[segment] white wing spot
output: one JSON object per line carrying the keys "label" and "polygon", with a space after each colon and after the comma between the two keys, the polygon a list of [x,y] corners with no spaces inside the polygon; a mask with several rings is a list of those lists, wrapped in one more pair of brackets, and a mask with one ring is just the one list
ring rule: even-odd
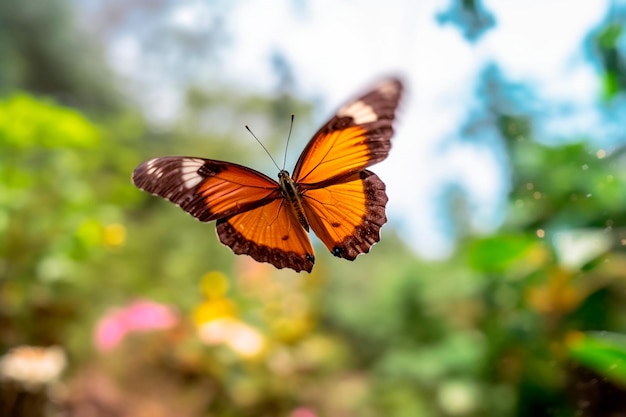
{"label": "white wing spot", "polygon": [[204,165],[204,161],[200,159],[196,159],[190,158],[188,159],[183,159],[181,163],[181,171],[184,173],[193,171],[194,172],[195,172],[201,167]]}
{"label": "white wing spot", "polygon": [[394,82],[390,81],[387,81],[379,85],[377,89],[380,94],[388,98],[392,98],[398,94],[398,90],[397,86]]}
{"label": "white wing spot", "polygon": [[162,169],[155,164],[157,160],[156,157],[155,159],[149,160],[146,164],[146,168],[147,168],[146,172],[148,175],[156,177],[157,179],[161,177],[164,173]]}
{"label": "white wing spot", "polygon": [[204,165],[204,161],[199,159],[186,159],[182,161],[180,171],[183,182],[183,186],[189,189],[193,188],[201,182],[202,178],[198,173],[198,170]]}
{"label": "white wing spot", "polygon": [[184,188],[185,187],[189,189],[193,188],[198,185],[201,181],[202,177],[196,173],[192,174],[186,174],[182,176]]}
{"label": "white wing spot", "polygon": [[378,120],[377,114],[374,111],[372,107],[359,100],[343,107],[337,112],[337,116],[342,117],[351,117],[356,124],[361,124],[365,123],[374,122]]}

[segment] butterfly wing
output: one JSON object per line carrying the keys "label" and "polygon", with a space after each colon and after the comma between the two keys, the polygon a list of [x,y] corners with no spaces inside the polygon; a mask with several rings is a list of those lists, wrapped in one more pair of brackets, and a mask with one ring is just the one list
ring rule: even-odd
{"label": "butterfly wing", "polygon": [[387,220],[385,213],[385,206],[388,199],[385,190],[385,185],[380,178],[370,171],[364,170],[346,177],[342,182],[330,184],[324,187],[307,190],[303,196],[305,212],[311,228],[332,254],[345,259],[354,260],[359,254],[369,252],[370,247],[380,240],[380,229]]}
{"label": "butterfly wing", "polygon": [[237,254],[246,254],[261,262],[268,262],[279,268],[290,268],[298,271],[305,270],[310,272],[314,262],[313,250],[307,234],[285,203],[280,194],[278,182],[256,171],[240,165],[224,162],[199,158],[179,157],[164,157],[146,161],[135,169],[132,179],[135,185],[141,189],[169,200],[202,221],[217,220],[217,231],[220,241],[231,248]]}
{"label": "butterfly wing", "polygon": [[200,220],[206,222],[226,217],[264,205],[280,197],[279,185],[276,181],[256,171],[240,165],[201,158],[181,157],[165,157],[149,160],[136,167],[132,177],[133,182],[138,188],[169,200]]}
{"label": "butterfly wing", "polygon": [[217,220],[217,232],[221,242],[228,246],[237,254],[248,254],[257,261],[270,263],[279,269],[287,267],[299,272],[303,270],[311,272],[314,262],[313,249],[308,235],[295,216],[292,210],[284,199],[278,199],[258,208],[240,213],[228,218]]}
{"label": "butterfly wing", "polygon": [[295,182],[308,185],[312,189],[316,183],[326,182],[334,178],[358,172],[386,158],[390,149],[393,130],[392,126],[402,90],[402,83],[396,79],[389,79],[377,85],[369,92],[339,109],[335,115],[311,139],[298,160],[293,172],[293,178]]}
{"label": "butterfly wing", "polygon": [[329,250],[336,256],[351,260],[361,253],[367,253],[372,245],[380,240],[380,228],[386,222],[385,207],[387,200],[384,183],[374,174],[365,168],[385,159],[391,146],[392,126],[402,91],[402,83],[396,79],[390,79],[379,84],[366,94],[344,106],[313,136],[296,164],[293,177],[303,197],[305,213],[312,229]]}

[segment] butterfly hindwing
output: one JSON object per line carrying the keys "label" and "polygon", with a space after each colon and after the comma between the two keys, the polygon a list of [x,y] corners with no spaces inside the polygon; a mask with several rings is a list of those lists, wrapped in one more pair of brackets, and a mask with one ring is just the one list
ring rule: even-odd
{"label": "butterfly hindwing", "polygon": [[367,170],[363,170],[346,178],[341,182],[314,189],[306,190],[303,195],[304,208],[312,229],[333,255],[353,261],[359,254],[369,252],[370,247],[380,240],[380,229],[387,220],[385,213],[385,207],[387,200],[384,183],[373,173]]}
{"label": "butterfly hindwing", "polygon": [[165,157],[148,160],[135,169],[132,179],[137,187],[153,194],[168,199],[198,219],[206,222],[230,216],[265,204],[280,197],[279,185],[276,181],[254,170],[237,164],[200,158],[184,157]]}
{"label": "butterfly hindwing", "polygon": [[396,79],[389,79],[375,86],[371,91],[342,107],[311,139],[298,160],[293,172],[294,181],[304,184],[314,184],[358,172],[386,158],[390,149],[393,130],[392,124],[402,91],[402,83]]}
{"label": "butterfly hindwing", "polygon": [[285,200],[279,199],[257,208],[217,221],[217,231],[220,241],[231,248],[235,254],[247,254],[259,262],[268,262],[280,269],[287,267],[293,269],[297,272],[304,270],[311,272],[314,262],[314,255],[310,240],[304,228],[300,224]]}

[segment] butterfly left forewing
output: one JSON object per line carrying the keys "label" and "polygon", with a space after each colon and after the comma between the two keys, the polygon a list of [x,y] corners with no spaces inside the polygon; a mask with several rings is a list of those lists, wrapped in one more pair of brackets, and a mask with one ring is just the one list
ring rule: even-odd
{"label": "butterfly left forewing", "polygon": [[384,184],[380,178],[370,171],[364,170],[344,178],[342,182],[330,184],[314,189],[309,189],[303,194],[304,208],[311,227],[315,233],[333,255],[353,261],[359,254],[368,252],[372,245],[380,240],[380,229],[387,220],[385,213],[385,207],[387,200]]}
{"label": "butterfly left forewing", "polygon": [[305,184],[314,184],[358,172],[386,158],[390,149],[393,130],[393,123],[403,88],[402,83],[396,79],[388,79],[378,84],[367,93],[343,106],[311,139],[298,160],[293,172],[294,181]]}
{"label": "butterfly left forewing", "polygon": [[169,200],[200,220],[206,222],[226,217],[264,205],[280,197],[279,187],[277,182],[261,173],[243,166],[227,162],[191,157],[164,157],[149,160],[138,166],[133,173],[132,179],[134,184],[141,189]]}

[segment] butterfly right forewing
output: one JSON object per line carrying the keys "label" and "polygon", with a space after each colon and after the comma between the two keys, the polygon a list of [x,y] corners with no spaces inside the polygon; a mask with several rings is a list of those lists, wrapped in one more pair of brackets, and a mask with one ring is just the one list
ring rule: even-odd
{"label": "butterfly right forewing", "polygon": [[404,85],[400,80],[392,78],[377,84],[372,90],[343,106],[336,113],[310,140],[298,160],[293,172],[293,179],[303,187],[309,188],[341,176],[354,174],[386,158],[391,147],[391,138],[393,134],[393,123]]}

